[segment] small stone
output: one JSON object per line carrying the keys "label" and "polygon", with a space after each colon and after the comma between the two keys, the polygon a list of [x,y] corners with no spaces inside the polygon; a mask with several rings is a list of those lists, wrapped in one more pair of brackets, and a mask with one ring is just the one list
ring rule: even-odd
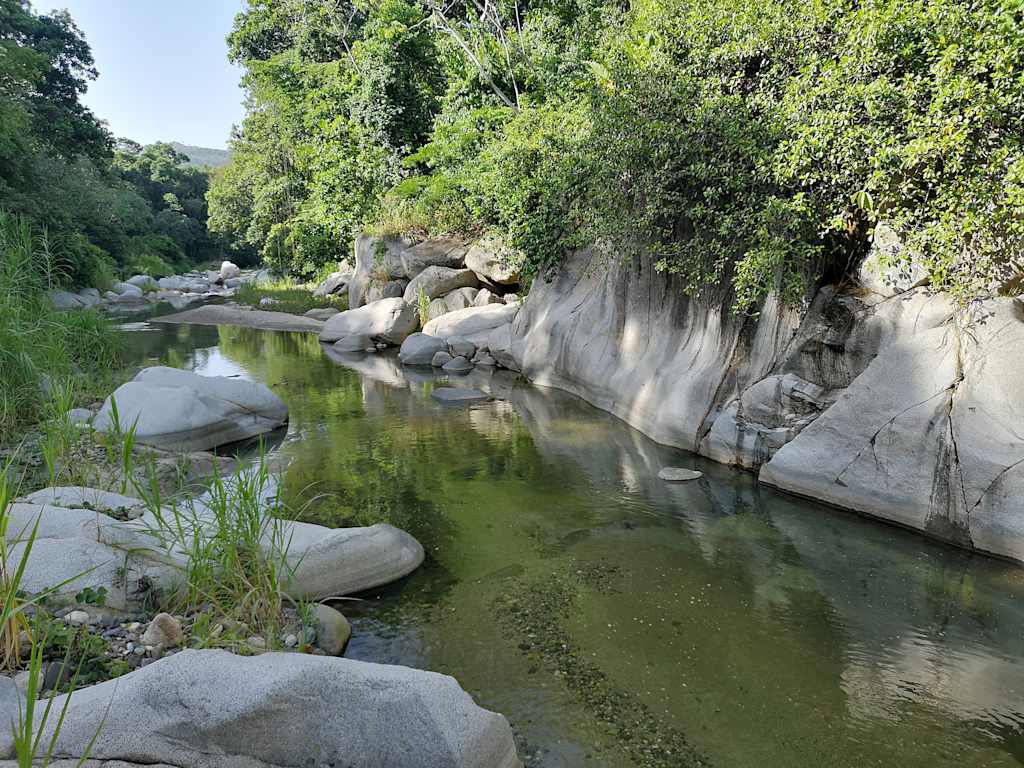
{"label": "small stone", "polygon": [[477,351],[477,345],[473,342],[463,337],[453,336],[448,339],[448,344],[453,357],[460,356],[470,360]]}
{"label": "small stone", "polygon": [[497,365],[495,358],[488,353],[483,355],[473,361],[478,365],[492,367]]}
{"label": "small stone", "polygon": [[702,472],[685,468],[673,467],[665,467],[659,471],[658,476],[660,479],[671,482],[682,482],[694,480],[702,477]]}
{"label": "small stone", "polygon": [[285,647],[290,648],[295,648],[298,644],[298,637],[294,634],[289,634],[285,636],[283,643],[284,642]]}
{"label": "small stone", "polygon": [[431,365],[434,367],[442,367],[452,360],[452,356],[447,351],[441,350],[434,354],[431,361]]}
{"label": "small stone", "polygon": [[73,610],[64,617],[66,622],[73,625],[83,625],[88,623],[90,618],[87,612],[80,610]]}
{"label": "small stone", "polygon": [[453,358],[448,362],[442,366],[443,370],[450,373],[463,373],[472,370],[473,365],[467,358],[460,356],[458,356]]}
{"label": "small stone", "polygon": [[152,621],[141,638],[143,644],[150,646],[176,647],[184,643],[184,634],[180,622],[172,616],[166,613],[159,613]]}
{"label": "small stone", "polygon": [[146,655],[147,651],[146,647],[141,645],[136,645],[133,650],[134,655],[138,656],[142,656]]}
{"label": "small stone", "polygon": [[260,636],[252,636],[247,639],[247,643],[251,648],[258,649],[265,649],[267,644],[265,639]]}
{"label": "small stone", "polygon": [[311,607],[312,617],[315,624],[316,637],[315,646],[327,655],[336,656],[342,652],[351,635],[351,627],[344,615],[329,606],[321,604],[317,604]]}

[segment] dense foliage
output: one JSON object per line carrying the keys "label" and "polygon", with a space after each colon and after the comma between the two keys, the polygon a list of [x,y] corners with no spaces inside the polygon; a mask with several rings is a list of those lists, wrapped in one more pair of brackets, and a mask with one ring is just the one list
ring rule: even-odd
{"label": "dense foliage", "polygon": [[235,159],[211,192],[211,226],[262,252],[270,263],[302,275],[347,254],[355,231],[364,226],[472,233],[495,229],[524,251],[533,269],[557,262],[567,248],[596,244],[616,255],[643,248],[695,294],[711,287],[730,290],[739,308],[752,308],[771,289],[798,297],[811,277],[837,277],[864,253],[874,223],[884,220],[898,228],[935,285],[968,297],[1013,280],[1021,270],[1024,223],[1024,17],[1021,0],[636,0],[628,5],[602,0],[508,0],[443,4],[430,0],[250,0],[230,39],[232,57],[245,66],[252,104],[234,145]]}
{"label": "dense foliage", "polygon": [[27,217],[38,230],[45,229],[61,263],[59,273],[65,282],[103,286],[118,272],[146,271],[156,275],[217,254],[221,247],[206,232],[207,171],[186,166],[188,159],[164,143],[144,148],[124,140],[117,146],[105,126],[79,101],[89,81],[97,76],[89,47],[68,13],[36,14],[24,0],[0,0],[0,209]]}

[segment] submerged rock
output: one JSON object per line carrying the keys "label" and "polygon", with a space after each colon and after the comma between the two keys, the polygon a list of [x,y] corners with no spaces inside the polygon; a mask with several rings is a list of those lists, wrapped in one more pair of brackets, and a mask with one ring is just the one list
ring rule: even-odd
{"label": "submerged rock", "polygon": [[664,467],[659,471],[658,476],[660,479],[671,482],[684,482],[698,479],[704,476],[702,472],[685,468],[675,467]]}
{"label": "submerged rock", "polygon": [[[247,658],[216,650],[187,650],[115,680],[74,692],[55,743],[57,757],[77,758],[88,754],[97,760],[123,760],[141,764],[172,762],[181,768],[359,765],[395,768],[519,768],[510,726],[502,716],[479,708],[452,677],[395,666],[379,665],[345,659],[290,653],[269,653]],[[43,743],[48,743],[55,728],[54,717],[44,730]],[[65,696],[54,699],[55,712],[63,711]]]}
{"label": "submerged rock", "polygon": [[447,350],[447,343],[442,339],[422,333],[413,333],[404,340],[399,351],[399,360],[405,365],[430,365],[436,353]]}
{"label": "submerged rock", "polygon": [[203,450],[253,437],[287,424],[288,412],[284,402],[262,384],[233,378],[200,376],[186,371],[167,367],[152,367],[143,370],[131,381],[121,386],[108,398],[94,419],[93,426],[97,431],[110,433],[115,429],[112,401],[116,401],[121,431],[134,428],[136,442],[155,447],[180,450]]}
{"label": "submerged rock", "polygon": [[440,402],[447,404],[465,404],[489,400],[490,396],[481,390],[470,388],[464,388],[444,387],[435,389],[431,392],[431,397]]}
{"label": "submerged rock", "polygon": [[443,365],[443,370],[450,373],[464,373],[473,370],[473,364],[463,356],[456,356]]}

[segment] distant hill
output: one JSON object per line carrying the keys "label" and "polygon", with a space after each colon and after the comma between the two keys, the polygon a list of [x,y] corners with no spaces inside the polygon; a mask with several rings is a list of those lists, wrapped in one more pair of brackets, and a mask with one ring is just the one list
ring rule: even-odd
{"label": "distant hill", "polygon": [[183,144],[179,142],[170,142],[171,146],[177,151],[187,155],[190,159],[189,165],[200,167],[206,167],[217,168],[227,165],[230,160],[231,154],[229,150],[200,147]]}

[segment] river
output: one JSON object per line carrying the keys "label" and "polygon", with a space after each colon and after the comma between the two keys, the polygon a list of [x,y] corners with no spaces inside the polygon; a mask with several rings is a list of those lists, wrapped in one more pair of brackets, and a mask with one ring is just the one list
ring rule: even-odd
{"label": "river", "polygon": [[[428,370],[403,371],[392,353],[344,359],[324,352],[314,336],[227,327],[136,325],[127,335],[132,360],[263,381],[288,403],[292,420],[273,448],[290,459],[284,478],[285,498],[300,518],[338,526],[390,521],[423,542],[428,561],[406,581],[340,605],[354,626],[349,658],[414,666],[454,675],[482,706],[504,713],[513,725],[526,766],[728,766],[756,768],[1017,766],[1024,759],[1024,569],[928,541],[920,536],[758,487],[752,476],[655,443],[626,425],[564,393],[527,386],[506,373],[470,378],[496,395],[491,402],[455,409],[429,398],[436,377]],[[697,482],[667,485],[655,475],[665,465],[694,466],[706,474]]]}

